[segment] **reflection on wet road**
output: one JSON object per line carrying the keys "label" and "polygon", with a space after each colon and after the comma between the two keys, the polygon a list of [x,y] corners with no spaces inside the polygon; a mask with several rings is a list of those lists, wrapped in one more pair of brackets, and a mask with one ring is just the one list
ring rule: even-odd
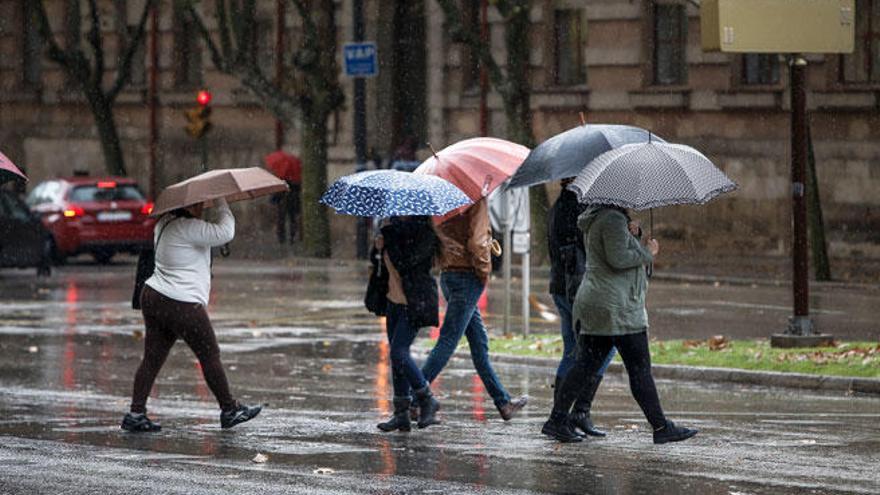
{"label": "reflection on wet road", "polygon": [[[533,399],[523,416],[504,424],[468,361],[455,359],[433,387],[442,402],[442,425],[406,434],[383,434],[374,425],[390,413],[391,385],[383,322],[362,310],[362,268],[343,265],[278,269],[266,263],[218,268],[211,311],[233,390],[239,400],[269,404],[259,419],[227,432],[219,429],[218,412],[195,359],[185,346],[178,343],[161,373],[149,403],[150,413],[163,423],[163,432],[152,435],[123,434],[117,425],[128,406],[131,383],[141,352],[141,316],[127,307],[134,267],[67,267],[46,282],[15,271],[0,272],[0,468],[0,493],[501,493],[704,493],[711,494],[880,493],[880,399],[667,381],[658,383],[664,404],[673,419],[703,430],[694,441],[670,446],[653,446],[648,429],[621,376],[608,376],[595,403],[595,420],[610,431],[608,438],[560,447],[538,433],[550,406],[553,369],[496,364],[502,380],[512,394],[528,393]],[[250,462],[257,452],[269,456],[265,465]]]}

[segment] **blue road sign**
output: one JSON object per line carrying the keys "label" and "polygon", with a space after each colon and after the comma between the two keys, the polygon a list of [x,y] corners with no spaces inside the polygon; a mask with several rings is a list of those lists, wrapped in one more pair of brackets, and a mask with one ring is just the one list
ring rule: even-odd
{"label": "blue road sign", "polygon": [[358,43],[346,43],[343,48],[345,72],[346,76],[355,77],[371,77],[377,75],[378,71],[377,54],[377,50],[375,42],[362,42]]}

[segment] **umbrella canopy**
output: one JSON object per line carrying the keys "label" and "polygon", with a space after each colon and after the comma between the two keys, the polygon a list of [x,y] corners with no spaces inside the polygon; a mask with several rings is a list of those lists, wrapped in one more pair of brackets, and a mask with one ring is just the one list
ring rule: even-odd
{"label": "umbrella canopy", "polygon": [[157,216],[175,209],[224,198],[229,202],[244,200],[288,190],[287,184],[262,168],[256,167],[250,168],[220,169],[207,172],[172,185],[163,190],[157,198],[152,215]]}
{"label": "umbrella canopy", "polygon": [[[529,153],[529,149],[524,146],[498,138],[480,137],[460,141],[441,150],[423,162],[413,173],[435,175],[447,180],[463,191],[468,197],[475,201],[487,196],[513,174]],[[450,218],[458,211],[452,211],[443,217],[440,221]]]}
{"label": "umbrella canopy", "polygon": [[272,171],[278,178],[298,184],[301,183],[301,171],[302,167],[301,160],[296,156],[279,150],[271,153],[264,157],[264,161],[268,169]]}
{"label": "umbrella canopy", "polygon": [[511,179],[507,188],[525,187],[577,176],[591,161],[603,153],[627,144],[654,141],[664,142],[664,140],[650,135],[649,131],[634,126],[607,124],[585,124],[556,135],[543,142],[532,151]]}
{"label": "umbrella canopy", "polygon": [[680,204],[703,204],[720,194],[734,190],[738,187],[707,158],[695,149],[685,145],[651,142],[643,144],[631,144],[609,151],[592,161],[574,180],[568,188],[576,193],[581,203],[610,204],[637,210]]}
{"label": "umbrella canopy", "polygon": [[420,175],[394,170],[376,170],[357,173],[343,177],[334,182],[319,201],[332,207],[339,213],[358,216],[373,217],[384,217],[414,215],[441,215],[455,209],[473,203],[459,188],[442,178],[430,175]]}
{"label": "umbrella canopy", "polygon": [[28,182],[27,176],[3,154],[0,152],[0,184],[16,179],[21,179]]}

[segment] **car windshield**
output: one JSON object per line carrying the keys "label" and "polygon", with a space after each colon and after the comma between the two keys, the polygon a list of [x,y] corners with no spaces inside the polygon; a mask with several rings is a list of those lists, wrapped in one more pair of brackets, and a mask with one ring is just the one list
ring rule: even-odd
{"label": "car windshield", "polygon": [[136,185],[130,184],[124,184],[120,185],[99,187],[98,185],[79,186],[74,188],[71,192],[69,197],[69,201],[74,202],[90,202],[113,201],[140,200],[144,199],[143,195]]}

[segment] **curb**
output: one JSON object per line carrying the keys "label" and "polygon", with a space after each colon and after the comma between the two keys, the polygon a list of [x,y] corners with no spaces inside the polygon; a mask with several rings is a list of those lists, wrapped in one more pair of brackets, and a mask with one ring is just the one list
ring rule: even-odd
{"label": "curb", "polygon": [[[840,391],[853,394],[880,395],[880,379],[818,375],[764,371],[755,371],[725,368],[715,368],[673,365],[652,365],[652,371],[655,378],[694,381],[703,381],[814,390],[825,391]],[[497,362],[544,367],[556,367],[559,359],[541,357],[519,356],[504,354],[490,353],[490,357]],[[608,369],[611,373],[625,373],[623,365],[613,361]],[[455,352],[456,357],[469,358],[470,353]]]}

